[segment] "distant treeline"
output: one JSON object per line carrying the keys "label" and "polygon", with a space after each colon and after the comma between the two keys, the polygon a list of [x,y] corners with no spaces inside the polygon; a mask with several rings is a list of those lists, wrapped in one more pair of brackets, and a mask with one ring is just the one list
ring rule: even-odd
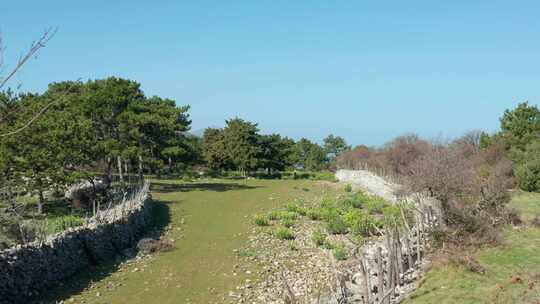
{"label": "distant treeline", "polygon": [[44,199],[43,192],[53,189],[60,189],[77,180],[94,178],[96,172],[105,172],[104,177],[111,177],[113,172],[139,174],[180,174],[191,168],[207,171],[240,171],[243,175],[288,170],[300,170],[317,171],[327,168],[338,155],[349,148],[343,138],[330,135],[324,140],[324,147],[304,138],[298,141],[275,134],[267,135],[260,134],[256,124],[237,118],[227,120],[224,129],[208,128],[201,139],[189,133],[191,122],[188,112],[190,107],[186,105],[178,106],[176,101],[155,96],[147,97],[137,82],[125,79],[111,77],[106,79],[86,81],[69,81],[52,83],[43,94],[25,93],[16,94],[9,90],[0,93],[0,184],[3,192],[22,189],[37,195],[41,204]]}

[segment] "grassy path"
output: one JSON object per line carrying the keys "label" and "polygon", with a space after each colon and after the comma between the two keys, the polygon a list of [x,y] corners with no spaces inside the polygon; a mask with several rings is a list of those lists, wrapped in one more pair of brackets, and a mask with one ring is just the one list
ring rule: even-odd
{"label": "grassy path", "polygon": [[157,216],[160,221],[168,223],[166,237],[175,241],[176,249],[172,251],[158,254],[147,262],[135,263],[118,268],[106,266],[101,267],[80,276],[52,293],[51,301],[62,300],[73,303],[224,303],[229,290],[233,290],[242,281],[248,278],[256,280],[256,270],[250,273],[244,272],[233,275],[233,267],[238,261],[235,250],[243,246],[252,227],[252,216],[280,206],[294,198],[316,188],[315,183],[308,181],[257,180],[237,181],[214,180],[203,183],[187,183],[172,180],[164,181],[153,182],[153,196],[157,202]]}

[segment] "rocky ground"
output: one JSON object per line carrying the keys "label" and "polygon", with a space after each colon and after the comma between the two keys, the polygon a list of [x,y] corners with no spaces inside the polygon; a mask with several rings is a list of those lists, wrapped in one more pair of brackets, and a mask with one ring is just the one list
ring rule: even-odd
{"label": "rocky ground", "polygon": [[[312,240],[312,235],[314,230],[322,227],[323,222],[310,220],[307,216],[299,216],[294,227],[295,239],[287,241],[279,240],[274,234],[277,224],[263,227],[253,226],[248,244],[243,248],[237,251],[239,262],[234,271],[241,272],[249,265],[256,265],[255,267],[260,273],[260,279],[256,281],[247,280],[235,289],[229,292],[229,303],[287,303],[285,299],[289,296],[289,289],[299,303],[317,303],[318,298],[322,299],[326,297],[336,281],[335,277],[336,271],[348,268],[347,264],[351,262],[355,244],[344,235],[330,235],[329,240],[333,243],[344,243],[351,259],[343,261],[336,261],[330,250],[317,247]],[[316,206],[320,202],[320,198],[303,204],[307,207]]]}
{"label": "rocky ground", "polygon": [[[345,245],[347,252],[347,259],[343,261],[338,261],[332,256],[332,251],[316,246],[312,240],[312,234],[315,229],[321,228],[322,222],[315,221],[303,216],[298,218],[297,223],[294,227],[295,239],[290,241],[278,240],[273,233],[276,229],[275,224],[268,227],[258,227],[254,225],[248,245],[238,251],[239,261],[236,271],[243,271],[242,265],[256,264],[260,270],[260,280],[256,281],[248,280],[234,290],[229,292],[230,303],[287,303],[288,295],[293,294],[298,303],[335,303],[331,296],[337,289],[340,280],[349,287],[355,284],[355,276],[359,275],[359,260],[354,254],[359,247],[346,235],[329,235],[330,241],[335,244],[340,243]],[[329,186],[341,190],[346,183],[352,185],[354,190],[362,190],[382,197],[389,201],[393,202],[397,200],[395,192],[399,190],[399,186],[391,183],[367,171],[339,171],[337,175],[341,183],[334,183]],[[419,269],[412,269],[402,278],[407,283],[396,290],[396,302],[415,289],[416,285],[414,281],[420,276]],[[309,202],[305,207],[309,208],[320,204],[320,197]],[[364,244],[376,248],[378,242],[375,238]]]}

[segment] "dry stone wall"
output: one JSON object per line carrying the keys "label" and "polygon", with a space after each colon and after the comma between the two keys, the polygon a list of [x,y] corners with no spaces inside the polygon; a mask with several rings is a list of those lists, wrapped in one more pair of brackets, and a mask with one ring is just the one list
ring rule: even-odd
{"label": "dry stone wall", "polygon": [[111,260],[125,249],[134,246],[137,240],[141,236],[152,219],[151,211],[152,207],[151,196],[149,192],[149,185],[145,184],[139,192],[131,199],[123,202],[115,207],[100,213],[86,222],[83,226],[77,227],[49,237],[43,242],[36,242],[7,249],[0,252],[0,304],[15,303],[25,303],[43,289],[54,285],[73,275],[78,271],[92,265]]}

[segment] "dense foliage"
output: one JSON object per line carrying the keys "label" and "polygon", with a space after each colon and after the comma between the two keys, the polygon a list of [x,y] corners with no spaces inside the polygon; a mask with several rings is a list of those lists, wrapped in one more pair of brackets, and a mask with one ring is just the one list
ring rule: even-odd
{"label": "dense foliage", "polygon": [[69,81],[51,84],[43,94],[24,94],[16,95],[8,91],[0,94],[1,110],[0,132],[3,136],[0,145],[0,164],[2,192],[13,192],[32,193],[38,196],[38,213],[42,212],[45,192],[54,189],[59,190],[74,182],[82,179],[93,180],[96,172],[105,172],[105,180],[110,181],[114,164],[124,171],[138,172],[133,168],[144,167],[149,172],[160,173],[168,165],[178,162],[190,161],[195,153],[190,141],[185,134],[191,122],[187,113],[189,106],[178,107],[173,100],[145,96],[137,82],[112,77],[107,79],[84,82],[73,82]]}
{"label": "dense foliage", "polygon": [[[289,138],[276,134],[264,135],[260,134],[257,124],[243,120],[239,118],[235,118],[226,121],[226,125],[223,129],[211,128],[206,129],[202,141],[202,157],[210,169],[219,171],[224,170],[239,170],[244,176],[261,169],[270,174],[290,169],[297,170],[317,171],[327,168],[333,159],[328,155],[341,155],[348,147],[342,138],[331,135],[325,140],[325,148],[307,139],[303,138],[296,142]],[[332,139],[332,143],[328,142],[328,138]]]}

